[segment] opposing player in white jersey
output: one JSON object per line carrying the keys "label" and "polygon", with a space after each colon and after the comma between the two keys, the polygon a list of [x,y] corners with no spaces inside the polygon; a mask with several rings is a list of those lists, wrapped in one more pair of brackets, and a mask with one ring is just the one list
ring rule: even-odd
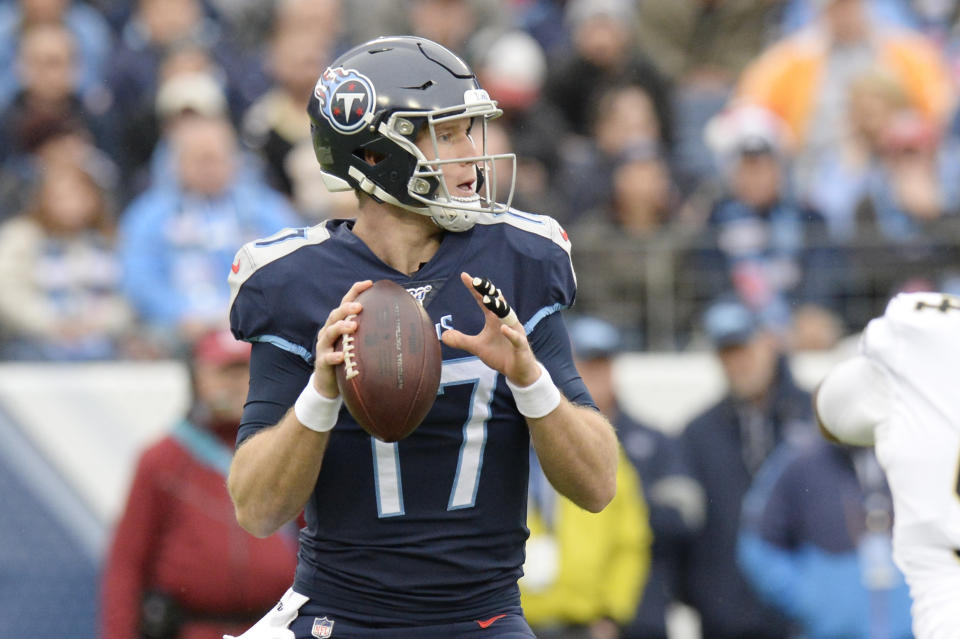
{"label": "opposing player in white jersey", "polygon": [[960,358],[960,297],[937,293],[900,294],[890,301],[883,316],[871,321],[862,336],[858,355],[837,365],[821,383],[814,398],[819,424],[829,438],[853,445],[875,445],[878,458],[885,471],[894,501],[894,559],[906,577],[913,600],[913,629],[917,639],[960,638],[960,406],[960,377],[956,371]]}

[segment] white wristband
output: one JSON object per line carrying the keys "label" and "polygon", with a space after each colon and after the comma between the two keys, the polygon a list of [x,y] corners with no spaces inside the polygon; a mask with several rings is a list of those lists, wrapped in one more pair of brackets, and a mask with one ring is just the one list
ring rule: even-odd
{"label": "white wristband", "polygon": [[513,395],[519,412],[527,418],[541,418],[553,411],[560,404],[562,397],[560,391],[553,382],[549,373],[542,363],[538,362],[541,372],[540,377],[533,383],[525,387],[516,386],[507,379],[507,384]]}
{"label": "white wristband", "polygon": [[342,397],[328,398],[320,394],[314,386],[314,374],[311,375],[307,384],[294,404],[294,412],[299,422],[307,428],[316,432],[327,432],[333,429],[336,424],[342,403]]}

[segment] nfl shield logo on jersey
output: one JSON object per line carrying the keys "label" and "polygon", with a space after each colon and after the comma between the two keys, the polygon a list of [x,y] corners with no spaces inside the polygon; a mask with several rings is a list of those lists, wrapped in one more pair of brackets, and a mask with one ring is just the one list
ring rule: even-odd
{"label": "nfl shield logo on jersey", "polygon": [[314,620],[311,635],[319,639],[325,639],[331,637],[334,624],[334,620],[330,620],[326,616],[318,618],[315,618]]}

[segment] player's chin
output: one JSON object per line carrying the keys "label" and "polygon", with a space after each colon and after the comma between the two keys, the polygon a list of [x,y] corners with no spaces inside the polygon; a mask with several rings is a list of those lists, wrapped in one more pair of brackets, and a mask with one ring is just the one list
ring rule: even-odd
{"label": "player's chin", "polygon": [[481,203],[479,196],[474,195],[468,196],[463,196],[452,194],[448,200],[443,204],[459,209],[468,209],[479,208]]}
{"label": "player's chin", "polygon": [[471,202],[479,199],[479,195],[476,190],[476,181],[469,181],[460,183],[454,188],[450,190],[450,198],[458,202]]}

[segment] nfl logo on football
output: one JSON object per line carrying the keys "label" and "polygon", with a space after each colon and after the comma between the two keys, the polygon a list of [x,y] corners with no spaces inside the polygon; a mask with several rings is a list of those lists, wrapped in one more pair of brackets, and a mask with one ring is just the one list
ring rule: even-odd
{"label": "nfl logo on football", "polygon": [[311,635],[319,639],[325,639],[331,637],[334,624],[334,620],[331,620],[326,617],[321,617],[319,618],[314,619]]}

